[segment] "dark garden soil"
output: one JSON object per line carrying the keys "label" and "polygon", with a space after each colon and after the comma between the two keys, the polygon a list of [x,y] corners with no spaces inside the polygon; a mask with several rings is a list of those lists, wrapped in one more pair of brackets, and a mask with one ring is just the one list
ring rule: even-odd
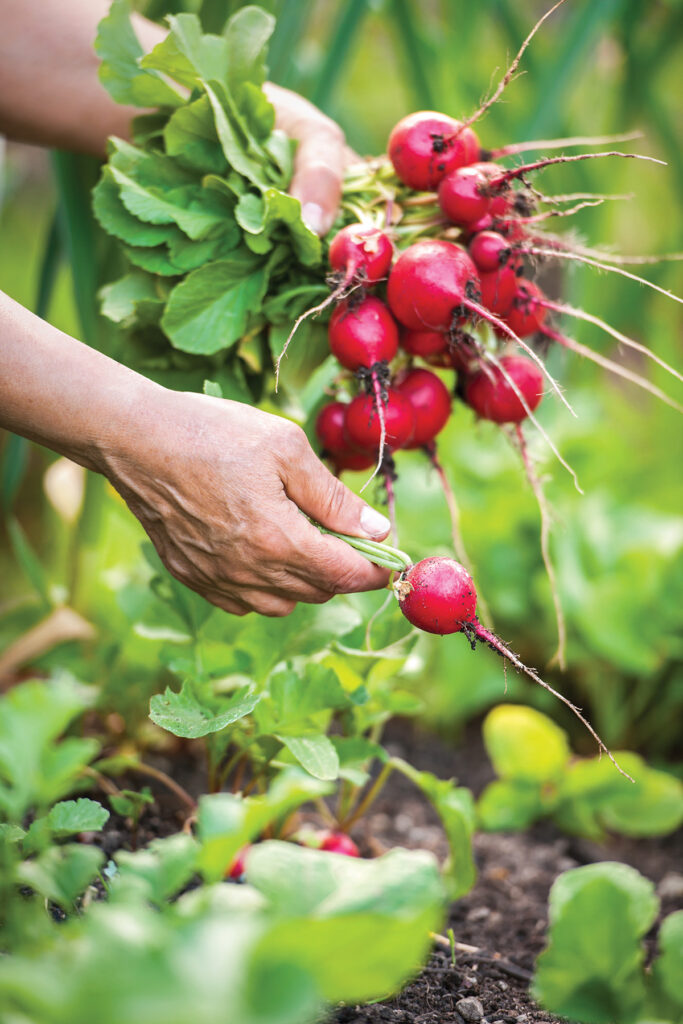
{"label": "dark garden soil", "polygon": [[[540,823],[523,834],[477,834],[474,845],[479,879],[470,893],[452,905],[442,933],[452,927],[457,945],[453,965],[449,947],[437,944],[426,967],[398,996],[372,1005],[338,1007],[328,1016],[326,1024],[509,1024],[561,1023],[561,1019],[540,1009],[528,994],[535,959],[545,945],[548,892],[558,874],[573,867],[602,860],[617,860],[630,864],[655,882],[662,905],[662,916],[680,907],[683,896],[683,832],[663,839],[637,840],[614,838],[602,845],[566,836],[548,823]],[[406,778],[394,774],[369,814],[353,834],[365,856],[377,855],[394,846],[427,849],[443,860],[448,847],[435,813]],[[477,795],[493,776],[481,743],[479,723],[472,724],[456,750],[409,723],[394,723],[383,740],[389,751],[443,778],[455,777]],[[143,819],[137,838],[138,845],[178,830],[178,799],[151,783],[157,801]],[[202,767],[191,755],[157,763],[194,793],[205,791]],[[122,820],[113,815],[107,831],[98,840],[109,855],[122,846],[130,848],[132,836]]]}

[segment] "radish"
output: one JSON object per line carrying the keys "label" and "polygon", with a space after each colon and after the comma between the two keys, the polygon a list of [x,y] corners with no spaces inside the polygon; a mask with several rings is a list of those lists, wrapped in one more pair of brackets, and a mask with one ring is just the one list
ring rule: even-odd
{"label": "radish", "polygon": [[292,338],[303,321],[322,312],[351,289],[377,282],[386,276],[389,271],[393,254],[392,243],[386,234],[377,228],[357,223],[348,226],[337,233],[330,245],[329,260],[336,275],[327,282],[334,285],[333,290],[321,303],[307,310],[296,319],[292,328],[275,363],[275,379],[277,392],[281,361],[285,356]]}
{"label": "radish", "polygon": [[367,296],[359,302],[350,299],[344,300],[337,305],[330,320],[328,333],[330,349],[344,368],[354,371],[362,367],[371,368],[377,363],[392,361],[398,350],[398,328],[388,307],[379,299],[374,296]]}
{"label": "radish", "polygon": [[372,466],[375,460],[373,455],[357,451],[349,450],[337,453],[329,457],[337,476],[344,471],[360,471],[368,469]]}
{"label": "radish", "polygon": [[330,830],[317,833],[316,838],[319,843],[318,848],[323,851],[329,852],[356,858],[360,857],[360,852],[355,842],[344,832]]}
{"label": "radish", "polygon": [[398,178],[409,188],[422,191],[434,189],[443,176],[458,167],[471,163],[479,158],[480,149],[478,139],[470,128],[462,129],[460,122],[446,115],[431,111],[418,111],[403,118],[394,127],[388,140],[388,154]]}
{"label": "radish", "polygon": [[[374,397],[370,395],[359,395],[349,404],[346,415],[345,434],[349,446],[368,452],[376,452],[382,443],[382,426]],[[404,447],[412,438],[415,427],[415,416],[410,401],[397,390],[389,388],[387,392],[387,399],[383,410],[385,442],[390,451]]]}
{"label": "radish", "polygon": [[[537,367],[526,357],[518,355],[503,356],[497,365],[480,369],[465,381],[465,401],[481,417],[497,423],[519,423],[538,407],[543,394],[543,378]],[[526,403],[526,408],[510,382],[514,383]]]}
{"label": "radish", "polygon": [[500,168],[490,163],[478,163],[456,169],[443,178],[439,185],[438,192],[439,205],[444,214],[452,223],[465,227],[480,221],[485,216],[498,217],[505,216],[512,208],[513,199],[506,193],[509,191]]}
{"label": "radish", "polygon": [[389,271],[393,256],[393,248],[389,237],[378,228],[357,223],[349,225],[338,232],[330,244],[329,253],[329,262],[332,269],[341,275],[341,282],[345,288],[355,279],[371,284],[376,283],[386,277]]}
{"label": "radish", "polygon": [[427,330],[426,331],[402,329],[400,333],[400,345],[403,350],[410,354],[426,359],[432,356],[440,354],[446,351],[448,347],[448,341],[446,333]]}
{"label": "radish", "polygon": [[510,321],[510,314],[518,289],[518,279],[515,267],[511,265],[505,265],[489,272],[480,272],[481,304],[498,317],[505,317],[510,327],[520,337],[524,337]]}
{"label": "radish", "polygon": [[447,331],[466,314],[467,301],[479,296],[479,279],[475,266],[466,251],[456,244],[438,239],[425,239],[415,243],[402,252],[392,269],[387,286],[387,299],[392,313],[401,324],[413,330]]}
{"label": "radish", "polygon": [[521,338],[527,337],[541,331],[548,312],[544,306],[545,296],[537,284],[525,278],[518,278],[516,291],[510,309],[505,318],[511,329]]}
{"label": "radish", "polygon": [[415,425],[412,441],[403,445],[404,448],[413,449],[426,445],[434,439],[443,428],[449,419],[451,410],[451,398],[447,388],[438,376],[426,369],[411,369],[396,384],[396,389],[410,401],[415,417]]}
{"label": "radish", "polygon": [[463,631],[474,648],[477,640],[484,642],[514,666],[565,704],[585,726],[622,775],[633,781],[620,767],[597,733],[575,705],[541,679],[535,671],[527,666],[489,630],[482,626],[476,615],[477,594],[471,576],[459,562],[447,557],[434,556],[425,559],[411,566],[401,573],[395,588],[401,610],[410,623],[427,632],[443,636]]}
{"label": "radish", "polygon": [[246,875],[246,858],[251,848],[251,844],[247,844],[239,850],[226,871],[225,876],[232,880],[237,881],[241,880]]}
{"label": "radish", "polygon": [[331,455],[345,454],[348,450],[348,444],[344,436],[344,428],[346,416],[347,405],[340,402],[332,402],[324,406],[320,411],[316,419],[315,432],[322,446],[323,453]]}
{"label": "radish", "polygon": [[468,246],[469,255],[480,273],[494,271],[507,264],[512,255],[509,241],[498,232],[491,230],[484,230],[475,234],[470,240]]}

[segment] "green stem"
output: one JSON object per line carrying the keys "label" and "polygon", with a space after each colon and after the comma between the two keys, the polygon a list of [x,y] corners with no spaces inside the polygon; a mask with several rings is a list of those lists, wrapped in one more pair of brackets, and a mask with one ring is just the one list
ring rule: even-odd
{"label": "green stem", "polygon": [[386,544],[338,533],[327,529],[316,522],[317,529],[322,533],[344,541],[373,563],[393,571],[404,572],[413,565],[412,559],[404,552]]}
{"label": "green stem", "polygon": [[341,823],[341,827],[344,831],[348,831],[353,825],[358,820],[364,815],[380,793],[391,772],[395,768],[391,760],[386,762],[377,778],[364,797],[356,806],[352,813],[345,818]]}

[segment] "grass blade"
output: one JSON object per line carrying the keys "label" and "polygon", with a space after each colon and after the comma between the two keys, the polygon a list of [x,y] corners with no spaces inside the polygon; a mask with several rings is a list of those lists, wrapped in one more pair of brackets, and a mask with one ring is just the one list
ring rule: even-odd
{"label": "grass blade", "polygon": [[326,56],[319,71],[317,82],[312,91],[311,100],[328,114],[331,97],[348,60],[354,39],[368,10],[368,0],[352,0],[344,5],[325,48]]}

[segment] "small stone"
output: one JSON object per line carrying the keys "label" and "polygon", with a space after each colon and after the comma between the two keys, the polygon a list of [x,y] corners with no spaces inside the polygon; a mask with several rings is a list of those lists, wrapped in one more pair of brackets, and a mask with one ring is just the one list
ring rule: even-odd
{"label": "small stone", "polygon": [[498,988],[502,991],[508,991],[509,987],[509,986],[506,982],[502,980],[498,980],[497,983]]}
{"label": "small stone", "polygon": [[657,893],[660,899],[679,899],[683,898],[683,875],[673,871],[669,871],[664,876],[657,887]]}
{"label": "small stone", "polygon": [[479,1022],[484,1015],[484,1010],[483,1005],[480,1000],[474,997],[467,997],[456,1001],[456,1008],[465,1021],[470,1022]]}

